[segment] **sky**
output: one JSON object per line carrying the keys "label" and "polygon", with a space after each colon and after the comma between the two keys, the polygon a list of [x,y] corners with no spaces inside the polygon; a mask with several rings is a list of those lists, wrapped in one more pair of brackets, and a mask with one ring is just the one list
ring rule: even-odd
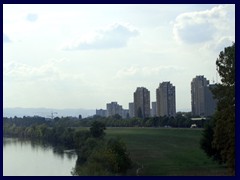
{"label": "sky", "polygon": [[119,5],[86,5],[82,4],[76,5],[51,5],[3,4],[3,108],[16,107],[35,108],[39,107],[54,108],[74,108],[95,109],[106,108],[106,103],[116,101],[127,110],[129,102],[133,102],[133,94],[137,87],[146,87],[150,92],[150,101],[156,101],[156,90],[161,82],[169,81],[176,87],[176,111],[191,110],[191,93],[190,84],[193,78],[199,75],[204,75],[211,83],[220,82],[220,78],[217,74],[215,62],[219,54],[226,46],[230,46],[235,40],[235,5],[203,4],[188,5],[184,4],[173,5],[169,4],[139,5],[135,4]]}

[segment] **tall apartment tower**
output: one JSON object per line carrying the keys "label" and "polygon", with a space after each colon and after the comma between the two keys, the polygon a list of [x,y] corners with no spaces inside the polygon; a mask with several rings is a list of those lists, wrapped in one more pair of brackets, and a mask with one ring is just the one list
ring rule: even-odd
{"label": "tall apartment tower", "polygon": [[217,101],[218,100],[214,99],[213,94],[211,91],[211,89],[213,89],[217,86],[214,84],[210,84],[206,87],[205,88],[205,92],[204,90],[205,96],[205,116],[211,116],[215,113],[217,106]]}
{"label": "tall apartment tower", "polygon": [[103,109],[96,109],[96,115],[103,117],[106,117],[107,111]]}
{"label": "tall apartment tower", "polygon": [[110,103],[109,103],[105,106],[107,106],[107,117],[112,116],[118,114],[122,116],[122,106],[121,106],[116,102],[112,102]]}
{"label": "tall apartment tower", "polygon": [[143,87],[138,87],[134,93],[134,113],[135,117],[143,118],[150,117],[150,91]]}
{"label": "tall apartment tower", "polygon": [[135,117],[134,112],[134,104],[135,103],[131,102],[129,104],[129,114],[130,118]]}
{"label": "tall apartment tower", "polygon": [[175,116],[176,114],[176,108],[175,91],[175,86],[174,86],[169,82],[164,82],[160,83],[158,88],[156,90],[157,108],[157,115],[160,116]]}
{"label": "tall apartment tower", "polygon": [[210,89],[210,88],[214,88],[215,85],[209,85],[209,81],[203,76],[197,76],[192,80],[191,85],[191,97],[192,115],[195,116],[211,116],[215,112],[217,103],[215,99],[214,100],[213,95]]}
{"label": "tall apartment tower", "polygon": [[157,115],[157,102],[152,102],[151,116],[152,117],[158,116]]}

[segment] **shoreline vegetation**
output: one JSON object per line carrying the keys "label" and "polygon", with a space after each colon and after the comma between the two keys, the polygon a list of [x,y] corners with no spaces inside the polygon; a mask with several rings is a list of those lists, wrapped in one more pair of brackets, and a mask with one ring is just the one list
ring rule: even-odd
{"label": "shoreline vegetation", "polygon": [[128,169],[132,167],[132,162],[127,151],[126,146],[120,139],[116,138],[104,139],[105,134],[104,130],[106,129],[104,124],[100,122],[94,121],[91,125],[90,130],[81,130],[63,126],[59,124],[51,127],[46,124],[33,124],[29,126],[23,126],[24,120],[20,126],[10,122],[5,119],[4,123],[3,134],[4,136],[21,138],[26,139],[43,141],[58,147],[61,146],[63,150],[64,148],[67,150],[71,149],[75,149],[76,153],[78,157],[76,162],[76,166],[73,169],[71,173],[73,175],[124,175]]}
{"label": "shoreline vegetation", "polygon": [[[55,119],[52,121],[46,121],[38,117],[16,118],[4,118],[3,126],[4,124],[3,132],[4,136],[16,137],[21,138],[26,138],[32,140],[41,140],[49,143],[55,146],[64,146],[63,150],[75,149],[78,156],[75,167],[71,172],[74,176],[78,175],[82,176],[89,175],[105,175],[109,176],[122,175],[138,176],[149,175],[169,176],[182,175],[190,176],[195,175],[227,175],[225,165],[220,165],[208,158],[200,148],[199,143],[203,129],[198,128],[194,129],[188,128],[161,128],[153,126],[151,127],[141,127],[139,123],[139,127],[106,127],[104,123],[100,121],[92,120],[90,126],[80,126],[74,127],[73,123],[70,119],[64,118]],[[146,122],[148,120],[142,120]]]}

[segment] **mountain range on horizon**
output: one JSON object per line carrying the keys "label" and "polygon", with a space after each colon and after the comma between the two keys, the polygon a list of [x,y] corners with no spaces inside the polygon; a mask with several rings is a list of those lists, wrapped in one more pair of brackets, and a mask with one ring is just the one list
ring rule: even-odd
{"label": "mountain range on horizon", "polygon": [[53,114],[53,117],[65,117],[70,116],[75,117],[79,117],[80,114],[83,118],[87,117],[92,116],[95,114],[96,110],[90,109],[86,109],[78,108],[80,109],[68,108],[63,109],[49,108],[25,108],[18,107],[14,108],[3,108],[3,117],[11,117],[18,116],[16,117],[31,116],[39,116],[47,118],[51,118]]}
{"label": "mountain range on horizon", "polygon": [[[79,115],[81,115],[83,119],[84,118],[95,115],[96,114],[96,110],[95,109],[71,108],[58,109],[56,108],[27,108],[17,107],[13,108],[3,108],[3,117],[11,117],[18,116],[16,117],[31,116],[39,116],[47,118],[51,118],[53,114],[53,117],[65,117],[70,116],[75,117],[79,117]],[[188,109],[180,109],[177,111],[186,112],[190,112],[190,110]]]}

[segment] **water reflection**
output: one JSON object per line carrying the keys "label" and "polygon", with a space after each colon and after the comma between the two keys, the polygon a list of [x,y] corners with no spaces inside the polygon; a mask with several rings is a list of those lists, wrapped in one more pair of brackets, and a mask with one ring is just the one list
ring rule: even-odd
{"label": "water reflection", "polygon": [[20,146],[19,145],[22,147],[30,144],[32,150],[38,152],[39,150],[42,151],[48,151],[52,149],[52,151],[54,155],[63,159],[65,157],[66,157],[70,160],[78,158],[77,157],[77,155],[74,149],[69,150],[64,148],[65,147],[59,146],[53,146],[49,143],[43,141],[37,140],[32,140],[17,138],[3,138],[3,147],[7,146],[8,145]]}
{"label": "water reflection", "polygon": [[62,147],[53,146],[48,143],[40,141],[32,141],[24,139],[14,138],[3,138],[3,176],[26,176],[30,175],[35,176],[67,176],[71,175],[71,172],[75,165],[77,159],[77,155],[75,150],[67,150]]}

